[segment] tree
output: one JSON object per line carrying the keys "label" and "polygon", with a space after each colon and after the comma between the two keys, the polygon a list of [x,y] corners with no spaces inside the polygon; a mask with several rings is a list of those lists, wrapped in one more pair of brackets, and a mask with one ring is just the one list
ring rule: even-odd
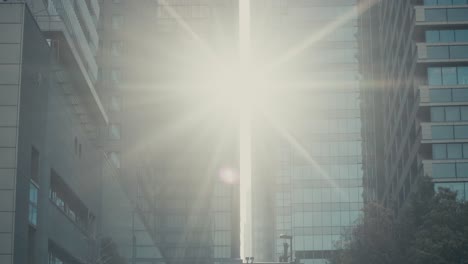
{"label": "tree", "polygon": [[377,263],[414,264],[468,264],[468,203],[457,199],[457,194],[447,189],[440,189],[435,194],[433,185],[430,179],[424,179],[418,187],[418,192],[412,196],[406,209],[402,210],[398,218],[394,217],[391,211],[376,204],[367,204],[363,211],[363,215],[358,223],[337,245],[337,250],[330,260],[331,264],[373,264]]}

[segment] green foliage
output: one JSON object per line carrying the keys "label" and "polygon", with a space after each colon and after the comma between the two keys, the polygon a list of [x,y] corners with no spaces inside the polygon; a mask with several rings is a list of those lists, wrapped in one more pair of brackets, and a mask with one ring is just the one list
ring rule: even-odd
{"label": "green foliage", "polygon": [[419,192],[412,196],[408,206],[398,218],[394,217],[391,211],[376,204],[368,204],[363,211],[363,215],[357,225],[347,233],[337,245],[337,250],[330,260],[331,264],[374,264],[378,263],[401,264],[468,264],[468,203],[457,199],[457,194],[447,189],[441,189],[435,194],[431,181],[426,179],[419,185]]}

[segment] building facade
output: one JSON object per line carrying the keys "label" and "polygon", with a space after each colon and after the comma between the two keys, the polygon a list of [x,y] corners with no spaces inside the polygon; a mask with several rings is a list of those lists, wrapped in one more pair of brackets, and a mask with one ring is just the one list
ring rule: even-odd
{"label": "building facade", "polygon": [[237,182],[225,181],[222,176],[227,171],[238,170],[237,126],[233,119],[218,115],[216,109],[206,112],[205,107],[211,107],[207,99],[202,97],[198,88],[200,68],[212,54],[223,54],[226,49],[233,49],[237,24],[237,1],[201,0],[191,1],[169,0],[140,0],[137,5],[133,0],[102,1],[102,51],[99,59],[103,76],[99,88],[110,94],[109,108],[110,114],[109,138],[105,147],[134,194],[140,211],[145,215],[144,222],[168,263],[227,263],[239,257],[239,188]]}
{"label": "building facade", "polygon": [[270,78],[275,85],[269,91],[271,98],[267,99],[270,105],[255,115],[253,134],[253,233],[254,257],[261,261],[277,261],[283,253],[285,243],[291,243],[288,239],[279,238],[282,234],[292,237],[294,257],[304,263],[326,263],[326,259],[334,249],[334,243],[356,220],[363,205],[362,194],[362,144],[357,52],[359,47],[356,35],[358,27],[358,10],[356,1],[337,1],[253,1],[252,6],[252,40],[254,59],[261,64],[269,65]]}
{"label": "building facade", "polygon": [[[466,50],[464,43],[467,35],[466,26],[468,6],[466,1],[361,1],[365,5],[371,6],[361,21],[361,29],[362,43],[361,50],[363,81],[362,89],[364,110],[368,113],[375,113],[375,117],[365,116],[366,130],[364,149],[377,149],[376,156],[366,155],[366,173],[365,178],[371,180],[365,190],[370,201],[377,201],[398,212],[414,189],[415,183],[423,176],[432,177],[436,187],[446,187],[457,191],[460,199],[466,199],[466,157],[464,153],[464,143],[467,137],[465,120]],[[377,159],[378,167],[373,171],[368,169],[375,163],[372,159]]]}
{"label": "building facade", "polygon": [[[1,232],[0,263],[99,263],[103,261],[102,253],[108,245],[102,241],[112,241],[117,249],[115,253],[128,262],[134,259],[131,252],[139,248],[133,242],[133,236],[148,238],[150,232],[142,225],[141,215],[133,213],[135,207],[111,159],[103,152],[101,128],[107,126],[109,118],[102,102],[103,97],[97,91],[99,72],[96,60],[99,47],[99,37],[97,30],[99,24],[100,8],[98,1],[3,1],[0,5],[0,54],[0,131],[0,165],[2,204],[0,219]],[[152,247],[153,255],[158,255],[159,263],[165,263],[153,242]],[[125,223],[117,222],[117,218]]]}

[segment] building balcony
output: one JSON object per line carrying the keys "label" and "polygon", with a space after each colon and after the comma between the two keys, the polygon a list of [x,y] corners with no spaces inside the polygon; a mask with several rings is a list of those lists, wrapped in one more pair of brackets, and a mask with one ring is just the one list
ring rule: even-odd
{"label": "building balcony", "polygon": [[56,51],[56,57],[62,63],[66,62],[66,66],[71,68],[80,85],[75,85],[77,88],[77,93],[83,96],[85,102],[91,102],[91,107],[93,112],[98,113],[100,121],[108,122],[108,118],[102,103],[95,89],[95,84],[98,79],[98,68],[95,56],[97,54],[99,43],[98,33],[96,28],[97,20],[96,16],[99,12],[98,3],[94,0],[77,0],[72,3],[70,0],[48,0],[46,5],[41,6],[40,4],[31,6],[37,22],[45,37],[50,39],[51,44]]}

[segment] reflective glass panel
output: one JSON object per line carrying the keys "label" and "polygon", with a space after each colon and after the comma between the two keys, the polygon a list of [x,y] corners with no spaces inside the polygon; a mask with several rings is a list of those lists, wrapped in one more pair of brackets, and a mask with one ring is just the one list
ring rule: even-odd
{"label": "reflective glass panel", "polygon": [[453,101],[457,102],[464,101],[468,101],[468,89],[452,89],[453,99]]}
{"label": "reflective glass panel", "polygon": [[460,178],[468,178],[468,163],[458,163],[457,166],[457,177]]}
{"label": "reflective glass panel", "polygon": [[435,30],[427,30],[425,34],[426,38],[426,42],[429,43],[434,43],[439,42],[439,31]]}
{"label": "reflective glass panel", "polygon": [[445,117],[446,121],[459,121],[460,119],[460,111],[459,107],[446,107],[445,110]]}
{"label": "reflective glass panel", "polygon": [[446,85],[456,85],[457,83],[457,68],[455,67],[443,67],[442,70],[442,74],[443,84]]}
{"label": "reflective glass panel", "polygon": [[451,89],[431,89],[430,92],[430,98],[431,102],[448,102],[452,101]]}
{"label": "reflective glass panel", "polygon": [[463,145],[463,158],[468,158],[468,144],[466,143],[464,144]]}
{"label": "reflective glass panel", "polygon": [[[468,20],[468,9],[466,8],[459,8],[455,9],[447,9],[447,13],[448,21],[463,21]],[[438,21],[440,21],[439,19]]]}
{"label": "reflective glass panel", "polygon": [[445,121],[444,110],[444,108],[442,107],[431,107],[431,121],[436,122],[440,122]]}
{"label": "reflective glass panel", "polygon": [[439,67],[430,67],[427,69],[428,77],[428,84],[431,85],[441,85],[442,83],[442,79],[441,68]]}
{"label": "reflective glass panel", "polygon": [[436,163],[432,164],[432,166],[433,171],[431,172],[433,173],[432,177],[435,178],[454,178],[456,177],[455,164],[453,163]]}
{"label": "reflective glass panel", "polygon": [[461,120],[466,121],[468,121],[468,106],[463,106],[461,107],[460,108],[461,116]]}
{"label": "reflective glass panel", "polygon": [[453,137],[453,127],[451,126],[432,126],[432,138],[435,139],[452,139]]}
{"label": "reflective glass panel", "polygon": [[440,33],[440,42],[454,42],[455,39],[454,32],[453,30],[441,30]]}
{"label": "reflective glass panel", "polygon": [[447,144],[447,158],[450,159],[458,159],[462,158],[462,144]]}
{"label": "reflective glass panel", "polygon": [[450,49],[450,58],[456,59],[467,58],[468,58],[468,46],[451,46]]}
{"label": "reflective glass panel", "polygon": [[426,21],[447,21],[447,10],[445,9],[426,9],[425,11],[425,15]]}
{"label": "reflective glass panel", "polygon": [[464,29],[465,30],[455,30],[455,38],[457,42],[468,42],[468,30]]}
{"label": "reflective glass panel", "polygon": [[448,46],[430,46],[428,47],[427,48],[427,54],[428,58],[433,59],[445,59],[449,58],[449,51]]}
{"label": "reflective glass panel", "polygon": [[458,80],[458,84],[468,84],[468,67],[458,67],[457,70]]}
{"label": "reflective glass panel", "polygon": [[455,139],[464,139],[468,138],[468,126],[455,126]]}
{"label": "reflective glass panel", "polygon": [[447,157],[447,155],[446,144],[433,144],[432,147],[433,159],[437,160],[438,159],[446,159]]}

